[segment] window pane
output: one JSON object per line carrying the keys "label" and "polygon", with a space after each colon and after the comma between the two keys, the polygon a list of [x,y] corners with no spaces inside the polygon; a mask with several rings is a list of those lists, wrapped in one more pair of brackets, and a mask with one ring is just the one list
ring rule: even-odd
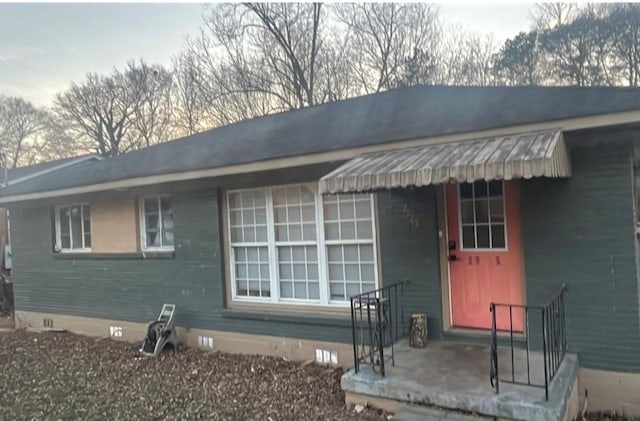
{"label": "window pane", "polygon": [[346,299],[345,294],[345,284],[343,283],[330,283],[330,299],[332,300],[341,301]]}
{"label": "window pane", "polygon": [[308,299],[307,289],[307,285],[306,282],[294,282],[294,297],[297,299]]}
{"label": "window pane", "polygon": [[361,245],[359,246],[360,252],[360,258],[362,262],[372,262],[374,261],[373,250],[373,245]]}
{"label": "window pane", "polygon": [[160,237],[158,232],[147,232],[147,241],[146,243],[147,247],[160,247],[161,243],[160,242]]}
{"label": "window pane", "polygon": [[463,243],[463,247],[466,248],[475,248],[475,236],[474,227],[472,226],[463,226],[462,229]]}
{"label": "window pane", "polygon": [[165,197],[160,199],[162,212],[164,214],[173,214],[172,203],[171,199],[167,197]]}
{"label": "window pane", "polygon": [[164,246],[173,246],[174,244],[174,235],[173,230],[164,230],[163,233],[163,237],[162,241]]}
{"label": "window pane", "polygon": [[70,240],[70,236],[67,234],[65,235],[61,235],[61,248],[65,249],[69,249],[71,246]]}
{"label": "window pane", "polygon": [[272,189],[273,204],[277,206],[278,205],[286,205],[286,189],[282,188]]}
{"label": "window pane", "polygon": [[157,214],[159,209],[158,208],[158,200],[155,198],[148,198],[144,200],[144,206],[145,214],[149,215],[150,214]]}
{"label": "window pane", "polygon": [[489,183],[489,195],[492,196],[502,196],[503,185],[502,181],[492,181],[490,182]]}
{"label": "window pane", "polygon": [[460,191],[460,197],[464,199],[465,198],[469,198],[469,199],[473,197],[472,184],[468,183],[462,183],[459,185]]}
{"label": "window pane", "polygon": [[301,225],[297,224],[292,225],[291,223],[289,226],[289,241],[301,241],[302,239],[302,229]]}
{"label": "window pane", "polygon": [[476,223],[488,223],[488,200],[486,199],[475,200],[475,213]]}
{"label": "window pane", "polygon": [[303,227],[303,240],[306,241],[315,241],[316,239],[316,228],[315,224],[304,224]]}
{"label": "window pane", "polygon": [[362,278],[363,283],[369,283],[374,284],[375,282],[374,265],[372,264],[364,264],[361,266]]}
{"label": "window pane", "polygon": [[337,221],[338,219],[338,205],[335,203],[325,203],[324,208],[324,217],[325,221]]}
{"label": "window pane", "polygon": [[328,240],[336,240],[340,239],[339,224],[340,223],[334,222],[328,222],[330,223],[325,223],[325,238]]}
{"label": "window pane", "polygon": [[84,246],[87,248],[91,248],[91,235],[89,234],[85,234],[84,237]]}
{"label": "window pane", "polygon": [[488,186],[486,181],[476,181],[474,184],[474,197],[477,198],[483,198],[487,197],[488,193]]}
{"label": "window pane", "polygon": [[504,225],[491,225],[492,241],[492,248],[505,248],[506,244]]}
{"label": "window pane", "polygon": [[293,298],[293,283],[291,282],[287,282],[281,281],[280,284],[280,297],[283,298]]}
{"label": "window pane", "polygon": [[473,224],[474,222],[474,216],[473,201],[468,200],[466,201],[461,201],[460,205],[461,207],[461,219],[463,224]]}
{"label": "window pane", "polygon": [[301,201],[302,203],[311,204],[315,204],[315,196],[313,192],[306,186],[301,186]]}
{"label": "window pane", "polygon": [[487,225],[479,225],[476,227],[477,237],[477,248],[488,248],[490,247],[489,236],[489,226]]}
{"label": "window pane", "polygon": [[352,221],[347,221],[349,222],[341,222],[340,227],[340,239],[345,240],[351,240],[356,238],[355,225],[356,224]]}
{"label": "window pane", "polygon": [[356,295],[360,294],[362,292],[360,283],[347,283],[346,286],[346,292],[347,298]]}
{"label": "window pane", "polygon": [[357,237],[358,239],[362,239],[369,240],[373,238],[372,228],[370,220],[366,220],[364,221],[359,221],[356,223],[357,227]]}
{"label": "window pane", "polygon": [[341,220],[350,220],[355,218],[354,208],[354,204],[352,200],[347,201],[346,203],[341,201],[339,204],[339,216]]}
{"label": "window pane", "polygon": [[255,214],[253,209],[244,209],[242,212],[242,221],[244,225],[254,225],[255,223]]}
{"label": "window pane", "polygon": [[340,281],[344,280],[343,264],[329,264],[329,279],[332,280]]}
{"label": "window pane", "polygon": [[357,245],[346,245],[342,247],[344,255],[344,261],[347,262],[358,262],[359,260],[359,250]]}
{"label": "window pane", "polygon": [[296,204],[295,206],[289,206],[288,209],[288,222],[291,223],[296,223],[301,221],[301,211],[299,207],[300,206]]}
{"label": "window pane", "polygon": [[174,226],[173,215],[172,213],[163,213],[162,216],[162,228],[166,230],[173,230]]}
{"label": "window pane", "polygon": [[496,199],[495,198],[490,200],[490,208],[491,222],[504,222],[504,204],[502,198]]}
{"label": "window pane", "polygon": [[359,219],[371,219],[371,204],[369,199],[367,197],[367,200],[361,201],[356,202],[356,218]]}
{"label": "window pane", "polygon": [[318,282],[311,282],[308,284],[309,294],[309,299],[316,300],[320,299],[319,284]]}
{"label": "window pane", "polygon": [[70,208],[71,222],[71,246],[75,249],[79,248],[83,248],[83,237],[82,226],[83,224],[80,206],[74,206]]}
{"label": "window pane", "polygon": [[70,224],[71,208],[67,207],[59,208],[60,234],[60,247],[64,249],[69,249],[72,247],[71,242],[71,226]]}
{"label": "window pane", "polygon": [[256,242],[267,242],[267,227],[265,226],[260,226],[256,227]]}
{"label": "window pane", "polygon": [[315,223],[315,206],[313,205],[304,205],[302,208],[302,220],[305,222],[311,222]]}
{"label": "window pane", "polygon": [[230,213],[230,217],[229,215],[230,220],[229,222],[231,226],[240,226],[242,223],[242,214],[240,210],[231,210]]}

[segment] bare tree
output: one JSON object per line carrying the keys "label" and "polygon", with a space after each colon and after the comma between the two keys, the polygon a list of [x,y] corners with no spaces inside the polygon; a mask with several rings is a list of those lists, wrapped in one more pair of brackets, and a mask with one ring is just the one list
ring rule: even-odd
{"label": "bare tree", "polygon": [[131,62],[124,71],[114,70],[111,75],[105,76],[93,73],[88,75],[85,81],[79,84],[73,83],[70,89],[57,95],[54,102],[54,110],[57,118],[65,123],[69,134],[83,141],[92,143],[92,149],[103,156],[113,156],[166,140],[169,136],[171,112],[170,94],[171,78],[169,72],[159,66],[150,66],[143,62],[137,65]]}
{"label": "bare tree", "polygon": [[595,10],[591,9],[583,13],[569,24],[558,26],[551,30],[546,31],[541,38],[542,44],[551,73],[555,76],[554,84],[571,84],[581,86],[603,85],[612,84],[615,77],[610,74],[609,64],[609,37],[603,29],[601,18],[595,14]]}
{"label": "bare tree", "polygon": [[405,3],[364,3],[360,4],[346,3],[335,5],[338,19],[347,26],[350,36],[349,51],[353,70],[357,75],[363,91],[367,93],[390,89],[400,85],[431,82],[434,71],[433,54],[437,47],[439,39],[439,30],[437,16],[438,10],[433,4]]}
{"label": "bare tree", "polygon": [[135,133],[133,133],[140,145],[146,147],[169,139],[171,135],[170,131],[173,111],[171,94],[173,85],[173,79],[171,73],[163,67],[158,65],[150,65],[141,60],[138,64],[130,62],[125,73],[130,84],[130,89],[136,91],[134,97],[139,98],[133,105],[132,123]]}
{"label": "bare tree", "polygon": [[542,31],[550,30],[570,23],[577,17],[579,10],[578,3],[543,2],[541,3],[535,3],[530,12],[531,17],[534,23],[535,28]]}
{"label": "bare tree", "polygon": [[318,80],[327,80],[319,75],[323,70],[320,62],[325,34],[323,30],[323,7],[318,3],[271,3],[245,3],[241,4],[219,4],[211,7],[205,19],[205,28],[200,37],[188,43],[185,59],[192,77],[205,101],[215,108],[215,115],[221,124],[271,112],[293,109],[316,104],[324,100],[323,91],[317,88]]}
{"label": "bare tree", "polygon": [[640,5],[636,3],[615,3],[608,6],[609,13],[606,19],[606,26],[611,38],[611,52],[614,56],[618,64],[619,75],[624,78],[629,86],[640,86]]}
{"label": "bare tree", "polygon": [[522,32],[511,39],[507,39],[499,51],[494,58],[495,62],[494,67],[497,75],[500,79],[502,83],[509,85],[535,85],[540,84],[545,80],[543,58],[543,52],[539,41],[540,36],[537,29],[527,33]]}
{"label": "bare tree", "polygon": [[190,135],[208,128],[214,124],[210,124],[207,114],[210,109],[203,97],[200,87],[198,71],[197,60],[188,49],[173,59],[173,77],[174,81],[172,90],[173,114],[172,124],[174,133],[178,135]]}
{"label": "bare tree", "polygon": [[38,150],[37,146],[40,136],[45,128],[48,116],[46,112],[37,108],[31,103],[23,99],[16,97],[0,97],[0,148],[6,160],[1,165],[11,168],[22,165],[26,165],[35,162],[38,158],[37,154]]}
{"label": "bare tree", "polygon": [[447,31],[440,54],[441,58],[440,71],[438,78],[439,82],[444,84],[482,86],[495,84],[496,80],[493,64],[497,47],[492,35],[484,36],[480,34],[467,32],[463,28],[456,26]]}
{"label": "bare tree", "polygon": [[91,152],[94,148],[93,142],[87,142],[86,139],[77,137],[71,134],[67,126],[67,122],[60,120],[50,113],[48,120],[40,139],[37,150],[37,158],[36,162],[41,162],[67,158],[85,154]]}

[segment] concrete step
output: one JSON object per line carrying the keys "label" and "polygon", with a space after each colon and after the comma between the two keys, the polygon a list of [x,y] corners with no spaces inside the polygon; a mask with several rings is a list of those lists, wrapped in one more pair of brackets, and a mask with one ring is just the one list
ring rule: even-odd
{"label": "concrete step", "polygon": [[396,412],[392,419],[394,421],[487,421],[494,419],[486,417],[438,408],[412,405],[406,405]]}

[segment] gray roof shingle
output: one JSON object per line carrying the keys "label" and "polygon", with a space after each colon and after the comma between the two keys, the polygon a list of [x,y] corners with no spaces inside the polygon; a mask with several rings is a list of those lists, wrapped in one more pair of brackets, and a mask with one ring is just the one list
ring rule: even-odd
{"label": "gray roof shingle", "polygon": [[580,87],[478,87],[418,86],[399,89],[252,119],[221,127],[112,158],[89,162],[58,170],[49,177],[40,177],[0,189],[0,197],[83,186],[138,177],[184,172],[343,149],[406,140],[572,118],[640,110],[640,88]]}

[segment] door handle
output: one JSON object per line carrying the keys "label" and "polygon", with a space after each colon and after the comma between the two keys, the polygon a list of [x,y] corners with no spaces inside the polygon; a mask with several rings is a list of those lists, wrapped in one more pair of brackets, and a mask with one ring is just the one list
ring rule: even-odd
{"label": "door handle", "polygon": [[458,260],[457,255],[450,255],[449,254],[448,259],[450,262],[456,261]]}

